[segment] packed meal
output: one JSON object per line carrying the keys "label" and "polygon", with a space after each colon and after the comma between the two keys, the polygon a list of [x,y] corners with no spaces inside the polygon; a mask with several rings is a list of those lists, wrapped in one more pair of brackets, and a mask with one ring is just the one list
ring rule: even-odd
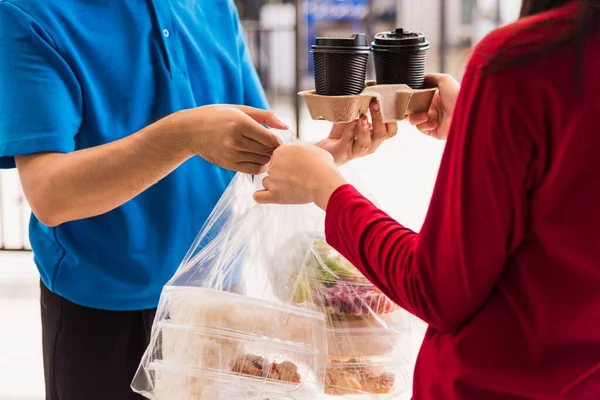
{"label": "packed meal", "polygon": [[297,365],[289,361],[284,361],[280,363],[274,362],[270,362],[264,358],[253,354],[247,354],[239,357],[234,363],[231,372],[248,376],[265,378],[272,380],[290,383],[301,383],[301,379]]}
{"label": "packed meal", "polygon": [[385,372],[376,367],[363,362],[359,359],[351,359],[344,362],[340,361],[332,361],[327,368],[325,378],[325,393],[331,395],[344,395],[368,393],[373,394],[388,394],[394,389],[396,380],[394,374],[390,372]]}
{"label": "packed meal", "polygon": [[398,309],[398,306],[389,299],[373,285],[347,260],[322,240],[315,240],[313,247],[313,256],[309,262],[305,274],[301,277],[296,290],[295,300],[296,304],[311,302],[326,313],[333,320],[388,314]]}
{"label": "packed meal", "polygon": [[169,303],[169,321],[177,325],[193,327],[209,327],[226,331],[238,332],[309,345],[315,345],[315,333],[324,328],[325,323],[321,315],[299,308],[295,309],[291,307],[277,307],[267,302],[238,295],[205,289],[179,291],[173,290]]}
{"label": "packed meal", "polygon": [[345,357],[349,358],[356,357],[373,357],[390,356],[399,357],[402,362],[406,361],[405,349],[407,341],[410,336],[402,332],[391,329],[370,329],[365,329],[348,330],[340,329],[332,329],[327,332],[328,352],[328,356],[339,358]]}

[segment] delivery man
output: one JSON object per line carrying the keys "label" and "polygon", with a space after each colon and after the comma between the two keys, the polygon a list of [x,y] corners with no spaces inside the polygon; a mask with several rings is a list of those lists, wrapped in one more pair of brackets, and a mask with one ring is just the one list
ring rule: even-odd
{"label": "delivery man", "polygon": [[[18,169],[24,191],[33,211],[30,227],[30,239],[41,278],[41,308],[46,400],[121,400],[138,398],[129,387],[149,339],[151,326],[163,284],[173,275],[198,231],[236,171],[256,174],[264,170],[278,142],[266,127],[287,128],[267,109],[267,102],[249,54],[233,0],[118,0],[0,0],[0,167]],[[340,162],[371,152],[386,138],[395,135],[396,124],[382,124],[374,108],[372,130],[365,118],[352,124],[334,125],[330,137],[321,143]]]}

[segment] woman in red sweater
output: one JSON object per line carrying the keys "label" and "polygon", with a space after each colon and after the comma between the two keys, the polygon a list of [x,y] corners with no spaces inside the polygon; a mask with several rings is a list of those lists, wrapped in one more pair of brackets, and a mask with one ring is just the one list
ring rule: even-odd
{"label": "woman in red sweater", "polygon": [[326,240],[351,261],[393,301],[430,324],[415,367],[414,399],[471,400],[528,399],[600,399],[600,130],[597,119],[600,115],[600,80],[599,1],[531,1],[524,1],[521,20],[490,35],[475,48],[453,111],[455,86],[447,77],[437,76],[441,92],[428,116],[413,115],[412,122],[433,135],[443,139],[450,124],[447,144],[430,206],[422,231],[416,234],[386,215],[345,182],[327,153],[313,146],[284,145],[275,152],[263,192],[256,193],[257,202],[294,204],[313,202],[326,210]]}

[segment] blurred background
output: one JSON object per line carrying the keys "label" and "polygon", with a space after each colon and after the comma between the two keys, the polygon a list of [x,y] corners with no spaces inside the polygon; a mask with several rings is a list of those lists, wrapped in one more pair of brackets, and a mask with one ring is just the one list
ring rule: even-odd
{"label": "blurred background", "polygon": [[[370,40],[378,32],[391,30],[397,27],[423,32],[431,43],[427,67],[428,72],[447,72],[460,80],[472,46],[492,30],[518,18],[520,0],[265,0],[236,0],[253,58],[272,107],[281,118],[296,130],[303,140],[315,141],[326,136],[331,126],[328,122],[311,120],[303,102],[295,93],[313,88],[312,61],[309,49],[317,36],[348,36],[352,33],[366,33]],[[0,316],[0,400],[44,400],[38,292],[39,277],[34,264],[27,233],[30,211],[20,187],[16,171],[0,171]],[[355,162],[355,166],[383,208],[402,223],[416,231],[420,229],[428,206],[444,144],[420,134],[406,123],[401,121],[397,137],[389,141],[374,155]],[[417,354],[426,326],[415,319],[413,326],[413,357]],[[368,73],[370,78],[375,77],[372,64]]]}

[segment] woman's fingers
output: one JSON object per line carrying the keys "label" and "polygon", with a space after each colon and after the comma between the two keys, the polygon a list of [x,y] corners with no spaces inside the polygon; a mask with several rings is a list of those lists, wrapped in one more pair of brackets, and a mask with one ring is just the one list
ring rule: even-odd
{"label": "woman's fingers", "polygon": [[353,150],[354,155],[356,156],[368,154],[371,148],[371,129],[370,131],[368,120],[366,116],[361,116],[356,127]]}
{"label": "woman's fingers", "polygon": [[348,145],[352,146],[355,140],[357,126],[359,122],[355,120],[347,124],[345,124],[341,139],[346,145]]}
{"label": "woman's fingers", "polygon": [[427,86],[432,87],[439,87],[442,82],[447,79],[448,79],[449,75],[445,74],[437,73],[429,73],[425,75],[425,82]]}
{"label": "woman's fingers", "polygon": [[429,133],[435,130],[439,127],[439,123],[435,120],[431,120],[424,123],[420,124],[416,126],[418,130],[424,133]]}
{"label": "woman's fingers", "polygon": [[395,122],[391,122],[393,123],[386,123],[387,138],[391,138],[395,137],[398,131],[398,124]]}
{"label": "woman's fingers", "polygon": [[418,113],[410,114],[409,117],[409,123],[415,126],[420,125],[428,121],[430,117],[428,113],[426,112],[421,112],[423,113]]}
{"label": "woman's fingers", "polygon": [[379,104],[377,101],[373,101],[370,106],[371,115],[372,121],[372,130],[373,134],[372,137],[374,142],[381,143],[389,136],[388,127],[384,122],[381,114]]}
{"label": "woman's fingers", "polygon": [[269,190],[271,186],[271,178],[268,176],[267,176],[262,180],[262,184],[265,190]]}
{"label": "woman's fingers", "polygon": [[235,145],[234,143],[235,148],[241,151],[248,152],[270,157],[273,153],[274,149],[266,146],[254,140],[253,140],[241,135],[235,138]]}
{"label": "woman's fingers", "polygon": [[262,204],[270,204],[275,202],[276,198],[273,193],[266,189],[264,190],[258,191],[254,193],[254,199],[257,203]]}

